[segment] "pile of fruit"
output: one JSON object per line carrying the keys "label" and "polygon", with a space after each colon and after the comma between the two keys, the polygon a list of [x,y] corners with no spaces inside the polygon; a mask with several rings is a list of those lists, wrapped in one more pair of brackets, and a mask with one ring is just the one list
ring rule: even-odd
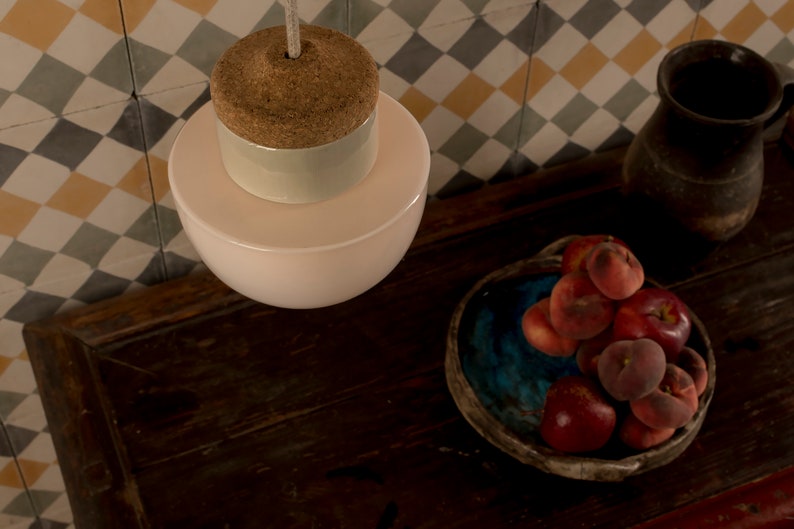
{"label": "pile of fruit", "polygon": [[540,435],[550,447],[568,453],[592,452],[604,446],[615,437],[631,449],[644,450],[664,442],[691,420],[699,405],[699,397],[705,390],[708,377],[707,365],[702,355],[687,345],[692,325],[687,307],[674,293],[662,288],[646,287],[643,267],[626,243],[610,235],[586,235],[569,242],[562,255],[561,275],[549,295],[526,309],[521,322],[524,337],[535,349],[552,356],[574,356],[582,375],[565,376],[553,382],[547,391],[540,424]]}

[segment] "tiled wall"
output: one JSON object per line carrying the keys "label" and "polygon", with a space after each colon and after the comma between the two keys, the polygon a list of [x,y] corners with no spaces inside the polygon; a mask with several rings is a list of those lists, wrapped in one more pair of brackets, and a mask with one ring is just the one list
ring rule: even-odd
{"label": "tiled wall", "polygon": [[[0,3],[0,419],[0,528],[61,528],[71,524],[70,511],[21,336],[22,324],[55,312],[185,274],[200,265],[179,224],[167,184],[166,161],[173,138],[190,114],[208,98],[207,79],[217,56],[236,40],[256,29],[283,23],[283,7],[274,0],[7,0]],[[336,28],[354,36],[370,50],[381,68],[381,89],[399,100],[420,120],[432,147],[431,196],[442,198],[628,142],[655,106],[655,75],[660,58],[675,44],[698,38],[717,38],[743,43],[773,60],[790,64],[794,58],[794,0],[299,0],[299,14],[304,21]]]}

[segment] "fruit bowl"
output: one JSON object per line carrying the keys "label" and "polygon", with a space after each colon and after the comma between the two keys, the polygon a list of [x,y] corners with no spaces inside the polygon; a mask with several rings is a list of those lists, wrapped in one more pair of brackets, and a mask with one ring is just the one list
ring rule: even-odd
{"label": "fruit bowl", "polygon": [[574,357],[551,357],[536,350],[528,344],[521,331],[521,317],[526,308],[549,294],[560,275],[561,251],[575,236],[557,240],[534,257],[522,260],[490,273],[475,284],[457,306],[448,330],[445,366],[448,387],[461,413],[480,435],[492,444],[517,460],[546,472],[574,479],[596,481],[617,481],[665,465],[681,454],[693,440],[700,429],[713,396],[715,381],[715,360],[708,334],[703,324],[691,310],[692,332],[687,344],[705,356],[708,370],[708,384],[699,399],[699,406],[692,419],[668,440],[650,449],[638,451],[612,441],[597,451],[580,455],[567,454],[551,448],[543,441],[539,433],[540,415],[548,387],[561,376],[581,374]]}

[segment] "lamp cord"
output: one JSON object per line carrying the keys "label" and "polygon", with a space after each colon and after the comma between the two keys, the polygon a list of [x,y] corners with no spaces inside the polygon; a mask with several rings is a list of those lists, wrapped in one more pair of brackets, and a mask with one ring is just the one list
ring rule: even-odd
{"label": "lamp cord", "polygon": [[297,59],[301,54],[300,34],[299,25],[299,19],[297,11],[297,0],[286,0],[286,22],[288,57],[291,59]]}

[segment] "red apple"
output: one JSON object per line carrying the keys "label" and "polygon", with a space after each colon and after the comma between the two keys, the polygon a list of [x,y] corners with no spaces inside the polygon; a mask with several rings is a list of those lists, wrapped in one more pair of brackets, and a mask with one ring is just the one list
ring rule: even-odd
{"label": "red apple", "polygon": [[540,300],[529,307],[522,316],[521,324],[523,333],[528,343],[538,350],[551,356],[559,356],[564,357],[574,355],[580,341],[562,336],[554,329],[549,318],[549,309],[550,301],[548,297]]}
{"label": "red apple", "polygon": [[668,362],[675,363],[678,355],[690,336],[691,330],[691,319],[686,305],[674,294],[670,291],[662,288],[643,288],[627,299],[619,303],[615,316],[613,326],[613,332],[615,339],[628,339],[649,338],[660,344],[666,353]]}
{"label": "red apple", "polygon": [[591,235],[586,235],[576,238],[568,244],[562,254],[561,273],[566,274],[575,270],[582,271],[586,271],[586,264],[587,256],[591,249],[597,244],[603,242],[613,242],[625,246],[627,245],[621,240],[608,234],[595,234]]}
{"label": "red apple", "polygon": [[628,401],[643,397],[649,393],[660,384],[665,374],[667,364],[664,351],[655,341],[645,338],[635,340],[619,340],[612,343],[604,349],[599,358],[597,367],[599,380],[606,391],[614,398],[619,401]]}
{"label": "red apple", "polygon": [[587,271],[592,281],[601,292],[610,299],[619,300],[626,299],[641,288],[645,280],[644,270],[640,262],[628,247],[612,242],[601,242],[592,248],[587,257]]}
{"label": "red apple", "polygon": [[593,380],[583,376],[565,376],[552,383],[546,395],[540,426],[540,433],[545,442],[555,449],[569,453],[589,452],[603,447],[611,437],[617,421],[616,412],[607,400],[599,387]]}
{"label": "red apple", "polygon": [[602,294],[593,283],[586,272],[576,271],[562,276],[553,287],[550,297],[550,319],[553,326],[562,336],[578,340],[583,340],[591,338],[599,334],[607,328],[613,320],[615,308],[614,302]]}

